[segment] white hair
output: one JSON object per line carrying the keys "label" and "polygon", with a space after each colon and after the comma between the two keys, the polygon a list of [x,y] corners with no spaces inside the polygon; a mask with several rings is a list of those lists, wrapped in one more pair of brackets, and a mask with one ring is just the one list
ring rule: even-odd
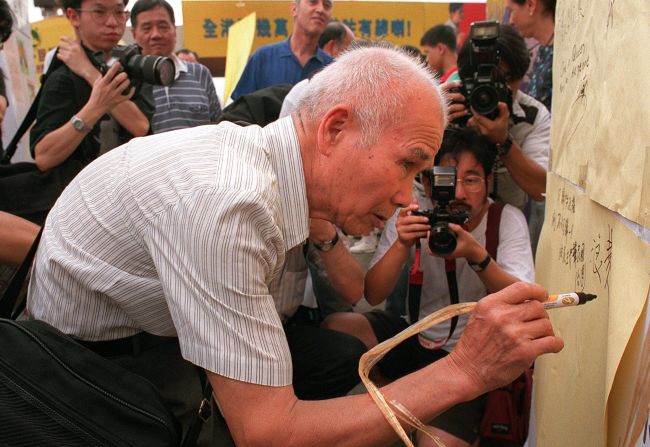
{"label": "white hair", "polygon": [[440,102],[442,112],[443,128],[447,126],[447,103],[444,93],[439,90],[437,78],[429,68],[417,58],[400,49],[385,44],[377,46],[355,48],[342,53],[336,60],[314,76],[308,84],[307,90],[297,105],[297,112],[309,120],[318,120],[331,108],[342,103],[349,105],[355,118],[359,123],[361,129],[360,146],[366,147],[374,143],[384,130],[409,118],[404,114],[408,112],[409,101],[418,93],[411,91],[415,88],[425,89],[419,93],[425,94],[427,87],[431,89]]}

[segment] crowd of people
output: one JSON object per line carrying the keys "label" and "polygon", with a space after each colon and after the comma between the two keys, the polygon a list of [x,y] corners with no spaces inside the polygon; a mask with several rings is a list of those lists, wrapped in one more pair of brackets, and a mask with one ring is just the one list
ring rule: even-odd
{"label": "crowd of people", "polygon": [[[231,96],[235,103],[222,111],[210,72],[190,49],[178,50],[174,11],[166,0],[138,0],[127,10],[128,0],[60,0],[76,35],[62,38],[42,90],[29,145],[36,165],[43,173],[74,162],[75,175],[52,207],[36,215],[16,216],[0,212],[0,262],[17,266],[42,227],[23,317],[45,321],[99,353],[111,345],[111,361],[152,381],[187,433],[202,393],[202,373],[211,384],[218,409],[201,435],[200,445],[387,445],[397,437],[367,395],[349,393],[359,383],[358,360],[368,350],[449,303],[477,301],[476,311],[410,338],[378,363],[373,377],[449,447],[476,445],[487,391],[514,381],[538,356],[563,349],[541,304],[547,293],[534,282],[534,255],[542,219],[549,159],[554,0],[507,0],[510,24],[498,25],[498,58],[493,76],[506,84],[509,97],[499,101],[494,115],[482,115],[470,106],[461,87],[473,74],[471,33],[463,32],[463,4],[450,4],[450,20],[427,29],[420,41],[421,51],[362,41],[345,24],[332,20],[332,0],[293,0],[290,10],[295,22],[289,39],[255,50]],[[133,37],[143,54],[169,58],[175,67],[168,85],[153,85],[133,77],[117,63],[107,66],[130,18]],[[446,212],[466,216],[465,222],[444,223],[456,242],[449,253],[431,249],[432,217],[421,212],[436,209],[436,166],[454,174]],[[369,244],[374,254],[366,271],[355,256]],[[11,10],[0,0],[0,26],[11,28]],[[361,298],[382,308],[363,313],[352,311]],[[537,38],[539,46],[533,63],[524,37]],[[348,236],[366,236],[363,249],[349,248]],[[147,349],[133,349],[147,335]],[[418,446],[434,445],[423,436]]]}

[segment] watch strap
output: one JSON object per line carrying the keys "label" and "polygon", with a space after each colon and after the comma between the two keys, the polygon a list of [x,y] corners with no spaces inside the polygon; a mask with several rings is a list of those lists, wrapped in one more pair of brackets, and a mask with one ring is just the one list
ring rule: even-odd
{"label": "watch strap", "polygon": [[476,272],[481,272],[485,270],[491,261],[492,259],[490,255],[488,254],[485,259],[484,259],[480,262],[476,263],[469,261],[468,260],[468,265]]}
{"label": "watch strap", "polygon": [[330,251],[336,244],[339,240],[338,230],[337,232],[336,230],[334,237],[330,240],[323,241],[322,243],[318,244],[314,242],[313,243],[313,244],[319,251],[324,252]]}
{"label": "watch strap", "polygon": [[499,156],[502,157],[506,156],[510,150],[513,144],[512,136],[508,133],[507,137],[503,143],[496,143],[495,145]]}

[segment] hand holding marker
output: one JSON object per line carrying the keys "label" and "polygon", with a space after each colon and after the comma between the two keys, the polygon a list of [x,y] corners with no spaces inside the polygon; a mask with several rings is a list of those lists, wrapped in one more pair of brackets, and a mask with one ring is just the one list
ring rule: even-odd
{"label": "hand holding marker", "polygon": [[571,293],[560,294],[554,295],[549,295],[548,300],[542,304],[546,310],[547,309],[570,306],[579,305],[585,304],[587,302],[593,300],[598,296],[586,293],[578,292],[573,292]]}

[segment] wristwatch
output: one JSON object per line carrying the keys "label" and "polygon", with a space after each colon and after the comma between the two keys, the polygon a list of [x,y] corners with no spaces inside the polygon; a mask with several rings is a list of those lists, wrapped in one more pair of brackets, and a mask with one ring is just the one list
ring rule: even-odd
{"label": "wristwatch", "polygon": [[70,121],[74,129],[80,132],[87,133],[89,133],[92,129],[86,126],[85,122],[79,117],[75,115],[73,115]]}
{"label": "wristwatch", "polygon": [[339,240],[339,237],[338,232],[335,232],[333,239],[324,241],[322,243],[318,244],[314,242],[313,244],[319,251],[323,252],[327,252],[331,250],[336,244]]}
{"label": "wristwatch", "polygon": [[508,133],[507,137],[503,143],[496,143],[495,145],[499,156],[502,157],[506,156],[511,148],[513,143],[511,135]]}
{"label": "wristwatch", "polygon": [[470,261],[468,261],[468,265],[476,272],[481,272],[485,270],[491,261],[492,257],[488,254],[486,258],[480,262],[479,263],[475,263]]}

